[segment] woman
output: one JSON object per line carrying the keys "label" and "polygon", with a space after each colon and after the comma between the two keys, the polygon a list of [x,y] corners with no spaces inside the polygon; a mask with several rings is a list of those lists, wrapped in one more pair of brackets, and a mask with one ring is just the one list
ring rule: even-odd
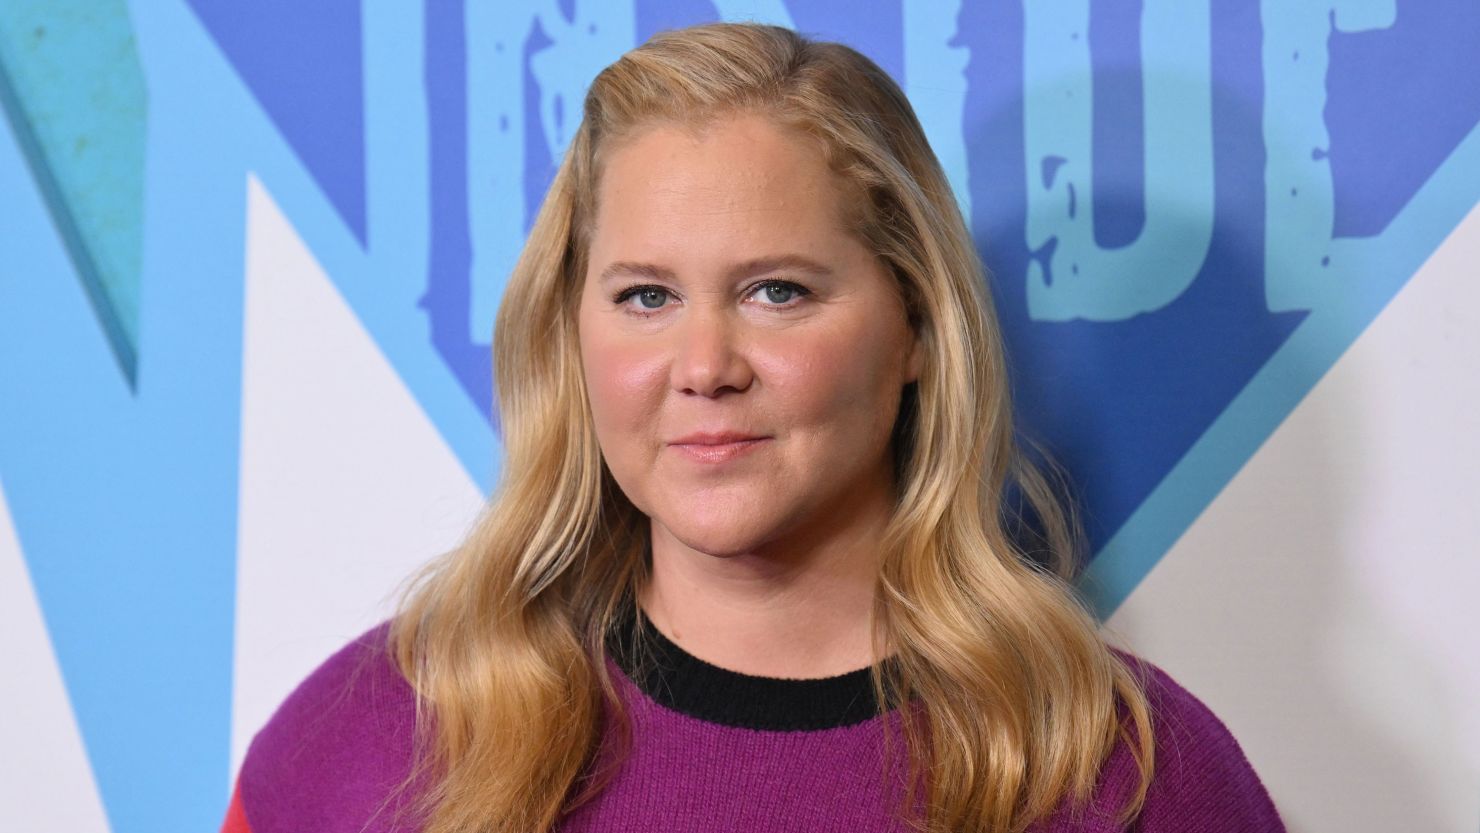
{"label": "woman", "polygon": [[[337,654],[295,692],[250,747],[226,829],[491,831],[670,830],[1120,830],[1283,830],[1271,801],[1225,726],[1161,671],[1107,645],[1071,587],[1078,537],[1047,483],[1015,446],[1002,346],[975,250],[947,183],[902,92],[877,66],[849,48],[758,25],[711,25],[660,34],[602,72],[510,282],[497,322],[494,353],[507,457],[501,486],[466,542],[431,568],[396,618]],[[1039,532],[1032,553],[1008,529],[1024,500]]]}

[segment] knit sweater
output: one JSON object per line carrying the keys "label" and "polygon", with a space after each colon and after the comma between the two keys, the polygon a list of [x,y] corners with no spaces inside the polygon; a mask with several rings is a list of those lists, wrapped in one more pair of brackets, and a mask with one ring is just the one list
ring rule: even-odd
{"label": "knit sweater", "polygon": [[[629,754],[615,758],[616,745],[603,743],[596,764],[616,766],[613,778],[594,799],[570,812],[560,823],[560,833],[678,831],[769,833],[773,831],[903,831],[891,814],[903,791],[903,766],[883,766],[885,733],[899,740],[899,713],[878,714],[867,668],[827,679],[797,680],[758,677],[723,669],[691,656],[656,629],[627,620],[629,640],[611,639],[608,665],[633,725]],[[329,659],[292,693],[252,742],[238,779],[222,833],[385,833],[416,830],[411,791],[400,789],[411,771],[415,697],[385,652],[386,625],[364,634]],[[1268,794],[1227,727],[1201,702],[1159,668],[1141,659],[1147,668],[1157,767],[1142,813],[1129,829],[1141,833],[1273,833],[1285,829]],[[1136,785],[1138,773],[1129,748],[1120,742],[1105,762],[1087,814],[1072,820],[1067,806],[1033,827],[1034,833],[1112,833],[1114,813]]]}

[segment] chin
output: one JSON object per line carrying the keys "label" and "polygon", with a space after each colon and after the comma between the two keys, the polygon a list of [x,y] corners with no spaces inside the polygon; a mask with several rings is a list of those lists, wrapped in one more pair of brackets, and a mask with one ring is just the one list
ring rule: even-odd
{"label": "chin", "polygon": [[687,524],[676,527],[665,524],[670,534],[678,541],[689,549],[715,557],[724,558],[740,555],[755,550],[764,542],[766,538],[756,536],[754,529],[739,530],[718,526]]}
{"label": "chin", "polygon": [[730,509],[707,512],[697,509],[682,514],[680,518],[671,523],[661,518],[657,519],[672,537],[689,549],[716,557],[726,558],[755,551],[776,538],[774,524],[756,521],[754,512],[742,510],[738,505]]}
{"label": "chin", "polygon": [[643,512],[655,523],[654,533],[662,534],[657,527],[686,548],[717,557],[729,557],[758,551],[772,544],[802,523],[812,508],[802,492],[775,478],[741,480],[718,484],[702,483],[676,479],[662,484],[662,488],[643,493]]}

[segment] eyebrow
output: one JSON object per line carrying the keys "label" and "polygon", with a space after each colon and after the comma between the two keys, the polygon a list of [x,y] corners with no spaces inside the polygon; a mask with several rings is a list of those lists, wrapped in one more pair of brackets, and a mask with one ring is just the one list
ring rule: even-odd
{"label": "eyebrow", "polygon": [[[784,254],[751,259],[738,264],[728,270],[727,277],[731,280],[740,280],[762,274],[780,271],[801,272],[816,276],[827,276],[833,274],[832,269],[816,261],[798,254]],[[670,269],[652,264],[627,261],[616,261],[605,267],[599,276],[599,281],[604,282],[617,277],[633,277],[676,282],[676,274]]]}

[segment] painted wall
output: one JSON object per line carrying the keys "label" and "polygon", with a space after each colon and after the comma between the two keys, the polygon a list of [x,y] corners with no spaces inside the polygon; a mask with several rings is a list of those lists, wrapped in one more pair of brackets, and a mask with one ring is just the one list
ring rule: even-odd
{"label": "painted wall", "polygon": [[245,745],[285,694],[330,651],[387,614],[400,581],[462,535],[494,480],[501,460],[487,345],[506,276],[577,119],[585,85],[600,68],[656,30],[716,18],[770,20],[859,47],[897,78],[912,99],[974,228],[1007,334],[1022,419],[1069,467],[1083,495],[1096,557],[1083,587],[1113,630],[1201,697],[1234,730],[1294,831],[1480,831],[1480,557],[1480,266],[1480,6],[1469,0],[1202,0],[838,3],[479,0],[382,3],[196,0],[13,0],[0,13],[0,458],[0,644],[10,659],[0,694],[0,830],[133,832],[215,829]]}

